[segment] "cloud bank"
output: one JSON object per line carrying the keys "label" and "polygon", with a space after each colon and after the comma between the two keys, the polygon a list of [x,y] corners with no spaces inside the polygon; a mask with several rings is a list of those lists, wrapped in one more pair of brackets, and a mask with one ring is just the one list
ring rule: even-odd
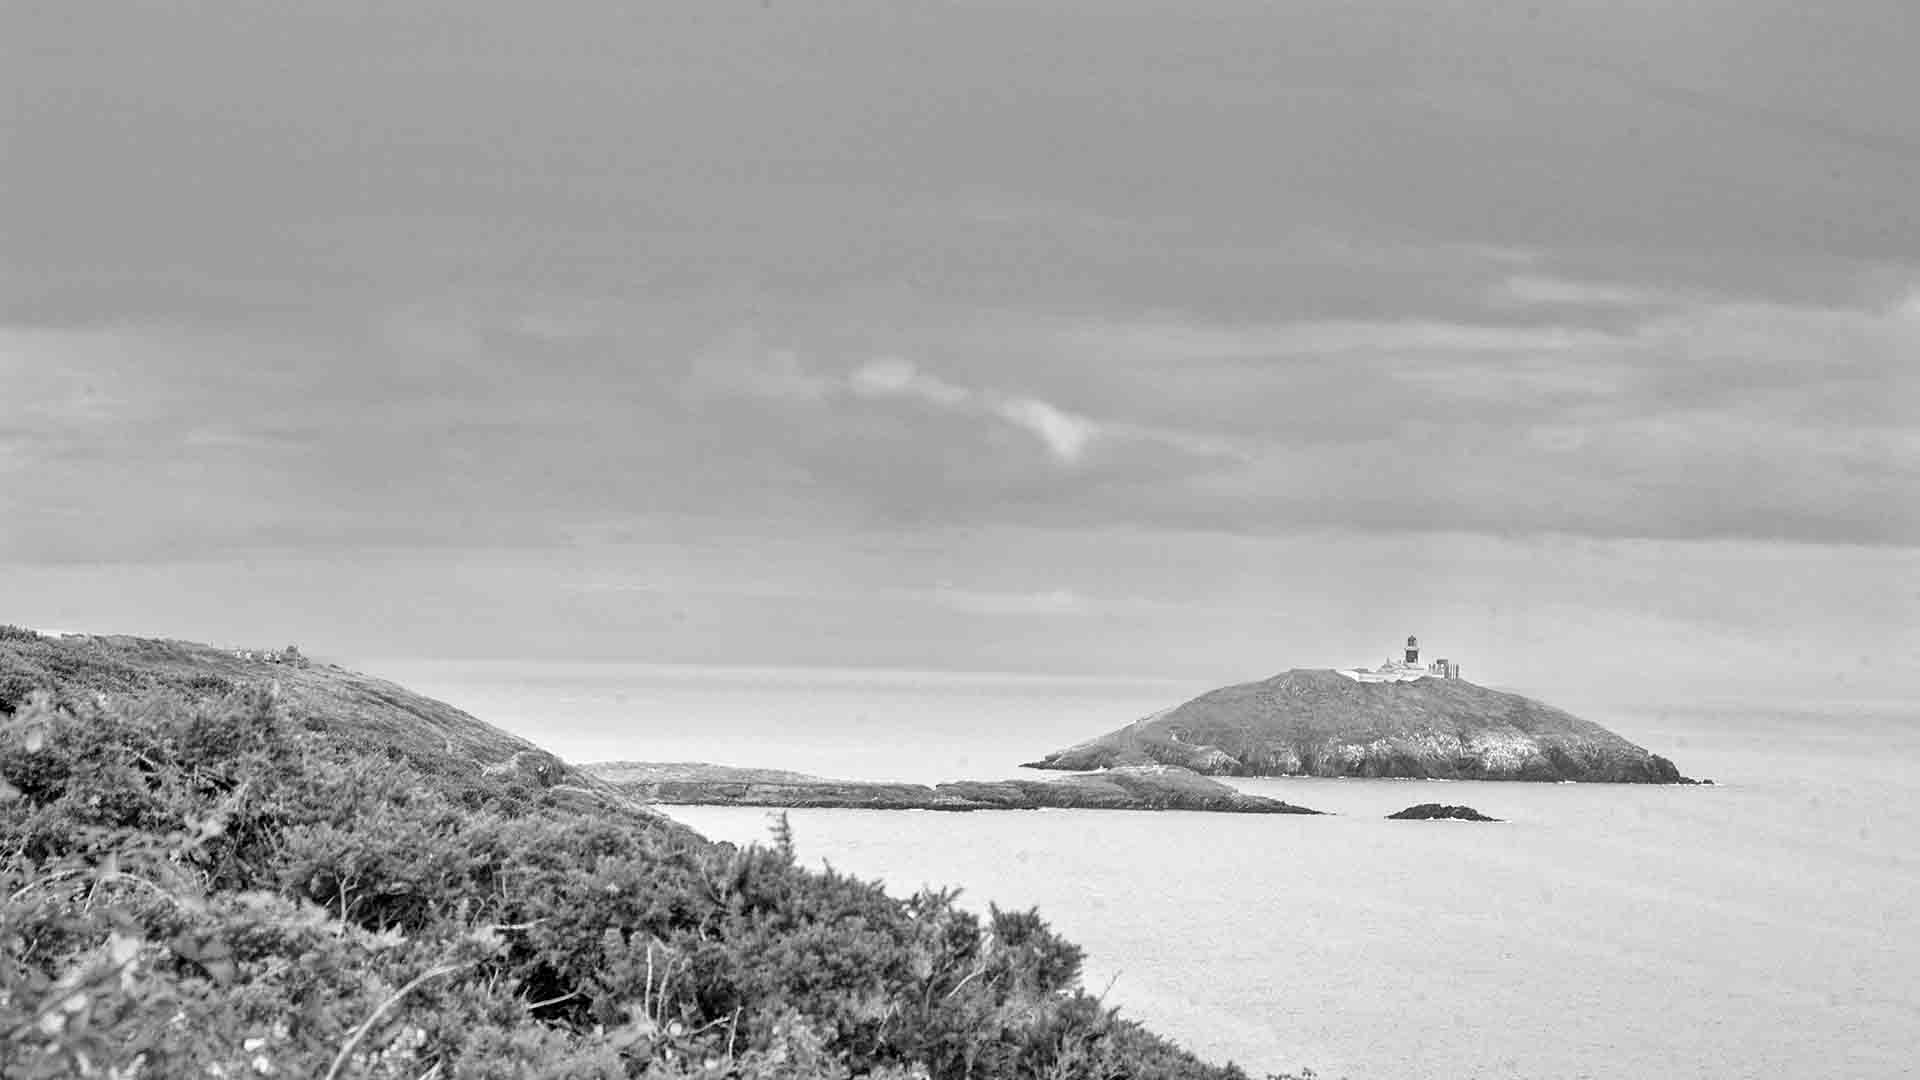
{"label": "cloud bank", "polygon": [[[87,591],[113,603],[143,566],[153,607],[226,611],[221,580],[405,620],[396,595],[486,606],[501,580],[645,581],[660,590],[533,589],[511,611],[564,647],[602,631],[656,644],[753,640],[820,660],[843,632],[876,657],[905,656],[933,618],[953,623],[947,644],[982,659],[1086,656],[1020,610],[1114,610],[1102,586],[1154,594],[1169,620],[1127,624],[1147,654],[1215,634],[1267,633],[1282,599],[1322,625],[1350,601],[1335,586],[1389,556],[1419,565],[1391,602],[1458,572],[1448,536],[1516,558],[1591,542],[1622,558],[1655,543],[1640,600],[1765,584],[1772,565],[1814,579],[1838,623],[1920,544],[1920,198],[1910,4],[1867,0],[1838,13],[1770,0],[1686,11],[1223,1],[1206,19],[1151,3],[1020,5],[706,5],[697,17],[656,5],[587,0],[538,11],[499,0],[410,0],[373,6],[263,5],[243,16],[187,6],[10,5],[0,20],[0,157],[0,567],[16,596]],[[1230,625],[1176,620],[1183,596],[1261,594]],[[1530,595],[1606,602],[1551,566]],[[1288,579],[1291,599],[1260,591],[1284,558],[1337,569]],[[1683,552],[1733,549],[1747,569],[1724,580]],[[1875,626],[1915,623],[1912,594],[1892,589]],[[989,608],[1025,630],[988,642],[967,637]],[[812,545],[766,582],[794,537]],[[1052,572],[1013,573],[1046,549]]]}

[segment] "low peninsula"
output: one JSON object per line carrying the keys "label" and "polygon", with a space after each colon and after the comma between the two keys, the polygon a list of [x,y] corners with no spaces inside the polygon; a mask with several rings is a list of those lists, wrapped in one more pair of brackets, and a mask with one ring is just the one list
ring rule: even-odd
{"label": "low peninsula", "polygon": [[582,767],[587,773],[642,802],[663,804],[895,810],[972,811],[1045,809],[1168,810],[1264,814],[1318,814],[1313,810],[1274,799],[1245,794],[1184,767],[1169,765],[1132,765],[1044,780],[962,781],[932,785],[828,779],[794,772],[698,763],[625,762],[594,763]]}
{"label": "low peninsula", "polygon": [[1177,765],[1206,775],[1346,777],[1689,784],[1674,763],[1601,726],[1536,700],[1474,684],[1459,676],[1459,666],[1443,660],[1419,667],[1417,643],[1410,637],[1405,661],[1391,661],[1377,669],[1293,669],[1261,681],[1223,687],[1088,741],[1053,752],[1024,767],[1074,771],[1152,764]]}

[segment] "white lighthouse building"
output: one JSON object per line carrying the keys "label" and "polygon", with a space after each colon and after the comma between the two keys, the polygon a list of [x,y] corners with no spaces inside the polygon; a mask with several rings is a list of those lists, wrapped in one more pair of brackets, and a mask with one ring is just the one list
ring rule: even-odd
{"label": "white lighthouse building", "polygon": [[1403,659],[1390,659],[1377,668],[1336,669],[1338,674],[1362,683],[1408,682],[1426,678],[1460,679],[1460,665],[1444,658],[1437,659],[1424,666],[1420,662],[1418,636],[1409,635],[1406,640]]}

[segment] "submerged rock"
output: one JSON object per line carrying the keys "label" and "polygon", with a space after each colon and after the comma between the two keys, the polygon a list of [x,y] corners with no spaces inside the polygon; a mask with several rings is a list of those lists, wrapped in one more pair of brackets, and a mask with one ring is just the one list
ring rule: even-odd
{"label": "submerged rock", "polygon": [[1438,820],[1445,819],[1484,822],[1494,822],[1502,820],[1485,815],[1473,808],[1461,805],[1445,805],[1437,803],[1425,803],[1412,806],[1388,816],[1388,820]]}
{"label": "submerged rock", "polygon": [[1330,670],[1295,669],[1263,681],[1224,687],[1084,743],[1052,753],[1026,767],[1076,771],[1144,764],[1177,765],[1210,775],[1368,777],[1651,783],[1689,783],[1672,762],[1604,728],[1538,701],[1457,679],[1425,678],[1405,682],[1361,683]]}
{"label": "submerged rock", "polygon": [[1185,768],[1159,765],[1131,766],[1046,780],[962,781],[934,785],[838,780],[779,770],[743,768],[699,763],[610,762],[585,766],[584,770],[635,797],[655,803],[698,805],[742,805],[787,808],[840,808],[960,811],[1056,808],[1134,810],[1180,810],[1235,813],[1314,814],[1319,812],[1261,796],[1248,795]]}

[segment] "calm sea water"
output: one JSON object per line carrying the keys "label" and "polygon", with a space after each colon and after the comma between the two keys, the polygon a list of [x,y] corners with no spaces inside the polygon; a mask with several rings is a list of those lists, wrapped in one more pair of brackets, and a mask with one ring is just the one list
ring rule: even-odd
{"label": "calm sea water", "polygon": [[[1318,780],[1248,780],[1238,786],[1339,814],[1326,818],[1064,811],[969,815],[815,810],[790,813],[801,855],[909,892],[923,884],[960,885],[973,905],[1035,906],[1087,952],[1086,985],[1200,1054],[1258,1071],[1312,1066],[1325,1078],[1891,1077],[1916,1075],[1920,1045],[1920,715],[1882,707],[1759,711],[1727,705],[1654,711],[1580,710],[1719,784],[1701,788]],[[367,668],[447,700],[574,759],[708,760],[861,778],[927,780],[1016,775],[1019,763],[1207,689],[1169,682],[830,672],[728,671],[609,665],[387,665]],[[671,813],[718,840],[764,840],[768,813],[738,808],[674,808]],[[1508,823],[1384,822],[1383,814],[1423,801],[1466,802]]]}

